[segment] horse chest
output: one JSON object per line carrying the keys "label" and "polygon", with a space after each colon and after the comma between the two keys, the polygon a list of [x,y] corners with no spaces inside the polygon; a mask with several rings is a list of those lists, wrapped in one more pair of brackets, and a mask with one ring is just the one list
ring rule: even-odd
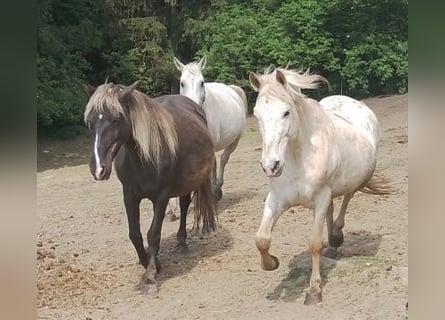
{"label": "horse chest", "polygon": [[296,174],[289,174],[285,172],[278,178],[274,178],[271,180],[270,187],[273,192],[284,202],[291,206],[296,205],[303,205],[304,207],[311,208],[313,205],[314,198],[317,191],[316,185],[311,181],[307,179],[302,179]]}

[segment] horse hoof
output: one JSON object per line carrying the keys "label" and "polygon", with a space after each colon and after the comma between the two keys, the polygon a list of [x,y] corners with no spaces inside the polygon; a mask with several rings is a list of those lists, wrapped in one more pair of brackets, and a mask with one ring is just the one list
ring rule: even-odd
{"label": "horse hoof", "polygon": [[221,189],[219,188],[215,190],[215,197],[217,201],[220,201],[222,199],[223,195],[223,193]]}
{"label": "horse hoof", "polygon": [[261,265],[264,270],[268,271],[272,271],[278,268],[280,264],[279,259],[276,257],[271,255],[272,261],[271,263],[265,263],[262,261]]}
{"label": "horse hoof", "polygon": [[189,249],[187,245],[185,244],[181,245],[179,244],[177,245],[176,245],[175,249],[175,253],[181,254],[185,254],[189,252]]}
{"label": "horse hoof", "polygon": [[319,292],[313,293],[307,292],[306,295],[304,302],[304,305],[314,305],[322,302],[322,295],[321,291]]}
{"label": "horse hoof", "polygon": [[323,249],[323,251],[322,255],[326,257],[331,259],[335,259],[337,256],[337,249],[333,247],[329,246],[327,248]]}
{"label": "horse hoof", "polygon": [[157,294],[158,290],[157,285],[154,283],[148,283],[141,286],[141,293],[146,296],[151,297]]}
{"label": "horse hoof", "polygon": [[329,243],[330,246],[336,248],[340,247],[343,244],[344,240],[343,232],[341,230],[340,233],[337,235],[330,235],[328,239]]}

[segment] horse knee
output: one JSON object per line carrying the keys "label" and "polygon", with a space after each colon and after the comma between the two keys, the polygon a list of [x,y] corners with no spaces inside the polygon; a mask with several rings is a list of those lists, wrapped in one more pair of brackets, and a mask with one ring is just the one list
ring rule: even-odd
{"label": "horse knee", "polygon": [[316,240],[318,241],[310,241],[309,244],[309,249],[312,255],[319,255],[323,247],[323,243],[324,242]]}
{"label": "horse knee", "polygon": [[134,233],[130,232],[129,234],[129,238],[134,245],[137,246],[143,243],[143,241],[142,237],[140,233]]}

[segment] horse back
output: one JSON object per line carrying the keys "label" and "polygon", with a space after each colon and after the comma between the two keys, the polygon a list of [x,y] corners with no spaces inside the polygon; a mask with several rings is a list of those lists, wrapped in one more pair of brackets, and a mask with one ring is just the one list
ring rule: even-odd
{"label": "horse back", "polygon": [[380,136],[380,130],[377,118],[374,112],[362,102],[346,96],[338,95],[333,95],[322,99],[319,103],[324,111],[326,112],[336,126],[341,129],[340,133],[343,132],[348,135],[366,138],[375,145],[379,144]]}

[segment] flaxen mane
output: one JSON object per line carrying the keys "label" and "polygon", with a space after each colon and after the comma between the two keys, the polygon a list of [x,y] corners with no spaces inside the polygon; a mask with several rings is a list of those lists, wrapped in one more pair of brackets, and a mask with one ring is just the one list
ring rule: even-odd
{"label": "flaxen mane", "polygon": [[116,116],[122,114],[127,121],[131,124],[132,131],[132,135],[138,147],[142,159],[159,164],[161,157],[163,140],[172,158],[176,156],[178,141],[174,120],[171,115],[154,101],[141,92],[136,90],[130,93],[132,99],[128,99],[128,105],[124,108],[119,101],[118,96],[121,87],[112,83],[109,83],[99,86],[91,97],[86,107],[84,115],[84,119],[87,124],[90,115],[95,112],[102,112],[106,109]]}
{"label": "flaxen mane", "polygon": [[263,75],[259,75],[258,77],[264,87],[263,92],[276,96],[280,96],[281,95],[279,91],[283,87],[276,81],[276,72],[279,71],[285,76],[287,83],[287,89],[292,93],[297,94],[301,94],[301,89],[314,89],[319,88],[320,84],[325,83],[329,84],[327,80],[323,76],[315,74],[310,73],[309,69],[304,72],[300,70],[291,70],[282,68],[278,68],[274,69],[272,67],[268,67],[265,71]]}

